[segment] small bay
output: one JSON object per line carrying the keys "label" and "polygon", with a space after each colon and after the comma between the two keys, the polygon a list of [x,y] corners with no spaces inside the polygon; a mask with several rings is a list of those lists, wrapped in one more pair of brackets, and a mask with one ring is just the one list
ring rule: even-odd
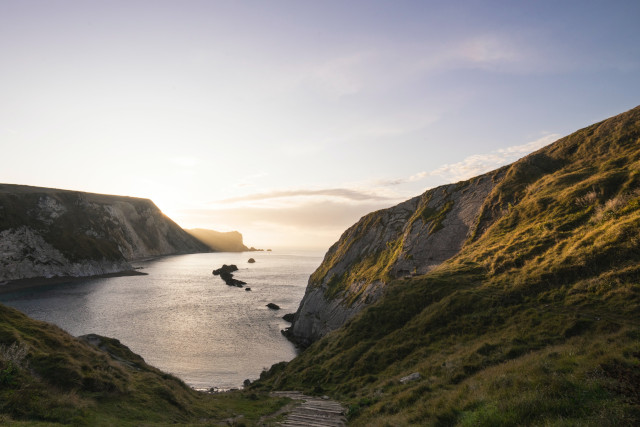
{"label": "small bay", "polygon": [[[117,338],[149,363],[180,378],[195,388],[232,388],[241,386],[245,379],[256,380],[262,370],[277,362],[291,360],[296,354],[296,348],[279,332],[290,325],[281,316],[295,312],[303,296],[309,276],[321,264],[323,252],[317,251],[279,251],[270,252],[210,253],[173,256],[133,263],[148,275],[89,279],[27,289],[0,295],[0,302],[17,309],[33,318],[53,323],[75,336],[91,333]],[[251,290],[228,286],[211,272],[224,264],[236,264],[239,268],[234,277],[247,283]],[[282,309],[273,311],[265,306],[269,303],[276,303]],[[254,258],[256,263],[248,263],[248,258]]]}

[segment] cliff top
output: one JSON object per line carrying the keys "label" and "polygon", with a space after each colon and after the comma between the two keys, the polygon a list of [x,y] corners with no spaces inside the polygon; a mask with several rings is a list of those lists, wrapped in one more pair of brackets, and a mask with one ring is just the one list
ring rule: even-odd
{"label": "cliff top", "polygon": [[81,194],[89,200],[98,203],[109,203],[115,200],[137,201],[153,204],[152,200],[147,198],[140,198],[128,196],[114,195],[104,194],[62,189],[14,184],[0,183],[0,194],[46,194],[50,195],[57,194]]}

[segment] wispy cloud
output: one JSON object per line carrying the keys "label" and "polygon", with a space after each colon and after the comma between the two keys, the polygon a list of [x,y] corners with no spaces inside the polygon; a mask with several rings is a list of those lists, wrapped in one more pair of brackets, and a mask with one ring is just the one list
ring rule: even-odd
{"label": "wispy cloud", "polygon": [[231,203],[251,201],[260,201],[273,199],[288,198],[303,196],[308,196],[315,197],[322,196],[335,197],[355,201],[378,201],[389,200],[388,197],[378,195],[353,189],[341,188],[331,188],[327,189],[308,190],[306,189],[290,190],[283,190],[260,193],[225,199],[217,203]]}
{"label": "wispy cloud", "polygon": [[[301,206],[322,198],[332,200],[338,204],[351,203],[387,203],[403,200],[404,194],[400,194],[388,187],[396,187],[429,179],[436,180],[440,183],[449,183],[467,179],[503,166],[552,142],[559,138],[559,134],[550,134],[525,144],[511,146],[493,151],[489,153],[471,155],[459,162],[443,165],[431,171],[422,171],[409,176],[394,179],[370,181],[366,183],[361,183],[350,188],[293,189],[276,190],[251,194],[215,201],[214,205],[222,206],[245,202],[280,201],[289,201],[288,206]],[[296,198],[305,198],[309,201],[295,201]],[[282,208],[283,204],[277,204],[278,209]],[[269,209],[269,204],[263,206]]]}
{"label": "wispy cloud", "polygon": [[219,224],[250,224],[254,225],[267,224],[278,224],[282,226],[297,227],[325,228],[343,230],[364,215],[376,210],[390,206],[392,204],[380,202],[370,202],[358,204],[350,204],[343,201],[319,201],[315,200],[285,207],[235,207],[211,209],[198,209],[184,210],[183,214],[205,218]]}
{"label": "wispy cloud", "polygon": [[432,176],[441,176],[449,179],[453,181],[465,180],[505,165],[516,160],[521,157],[547,145],[559,138],[560,134],[550,134],[529,143],[518,145],[496,150],[490,153],[484,154],[472,155],[467,157],[463,161],[451,164],[446,164],[429,173]]}
{"label": "wispy cloud", "polygon": [[188,209],[180,212],[182,222],[190,227],[201,227],[219,230],[240,230],[245,237],[245,242],[249,245],[294,245],[298,247],[313,246],[327,247],[337,240],[344,230],[356,222],[363,216],[374,211],[392,206],[396,202],[375,202],[351,203],[344,200],[307,200],[302,203],[281,207],[236,206],[220,207],[209,209]]}
{"label": "wispy cloud", "polygon": [[443,165],[432,171],[423,171],[407,177],[381,181],[377,181],[377,185],[384,186],[395,186],[418,181],[432,177],[444,178],[448,182],[453,182],[467,179],[503,166],[553,142],[559,138],[560,134],[550,134],[525,144],[512,146],[496,150],[489,153],[472,155],[459,162]]}
{"label": "wispy cloud", "polygon": [[255,237],[269,234],[264,241],[277,242],[280,235],[297,236],[297,244],[304,244],[306,239],[311,239],[317,244],[329,244],[336,240],[341,232],[369,212],[389,207],[416,194],[408,190],[416,186],[401,186],[422,181],[435,185],[463,180],[481,174],[509,163],[556,140],[560,135],[551,134],[525,144],[511,146],[488,153],[469,156],[460,162],[443,165],[431,171],[424,171],[399,179],[354,184],[352,188],[296,189],[276,190],[220,200],[212,204],[209,208],[184,210],[180,213],[187,223],[214,228],[222,226],[228,229],[240,229]]}

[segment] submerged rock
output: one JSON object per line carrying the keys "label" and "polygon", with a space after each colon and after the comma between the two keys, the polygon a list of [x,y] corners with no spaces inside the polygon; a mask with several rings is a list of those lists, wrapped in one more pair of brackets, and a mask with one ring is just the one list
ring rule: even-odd
{"label": "submerged rock", "polygon": [[251,291],[251,288],[250,287],[246,287],[245,290],[246,291]]}
{"label": "submerged rock", "polygon": [[281,308],[276,304],[272,303],[268,303],[266,306],[271,309],[275,310],[279,310]]}

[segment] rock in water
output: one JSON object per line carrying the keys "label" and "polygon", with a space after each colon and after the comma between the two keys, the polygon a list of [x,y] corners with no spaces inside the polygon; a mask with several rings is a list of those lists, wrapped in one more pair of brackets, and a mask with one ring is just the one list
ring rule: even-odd
{"label": "rock in water", "polygon": [[271,309],[275,310],[279,310],[280,308],[279,306],[273,303],[268,303],[266,306]]}
{"label": "rock in water", "polygon": [[294,319],[295,313],[289,313],[287,314],[286,314],[282,317],[283,319],[284,320],[290,323],[292,323]]}
{"label": "rock in water", "polygon": [[239,270],[237,266],[232,264],[228,265],[224,264],[221,268],[214,270],[213,270],[212,274],[215,275],[220,275],[223,273],[231,273]]}
{"label": "rock in water", "polygon": [[249,258],[248,263],[254,263],[256,262],[254,258]]}
{"label": "rock in water", "polygon": [[220,269],[213,270],[212,275],[219,275],[224,282],[228,285],[231,286],[241,287],[247,283],[233,278],[232,272],[239,270],[236,265],[228,265],[224,264]]}

